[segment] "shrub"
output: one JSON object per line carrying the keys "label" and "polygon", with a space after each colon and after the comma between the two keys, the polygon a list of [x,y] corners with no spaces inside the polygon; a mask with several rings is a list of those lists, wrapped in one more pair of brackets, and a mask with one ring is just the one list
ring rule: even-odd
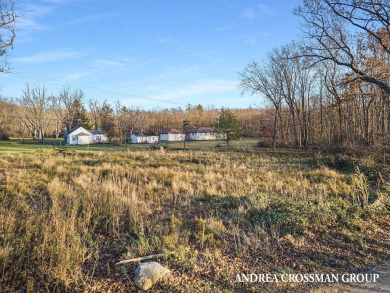
{"label": "shrub", "polygon": [[256,143],[256,147],[263,148],[268,148],[272,146],[272,144],[268,141],[263,140],[260,140]]}
{"label": "shrub", "polygon": [[247,214],[248,221],[253,224],[271,230],[276,228],[279,233],[279,237],[281,238],[288,234],[295,236],[301,236],[305,234],[308,221],[307,216],[304,212],[306,208],[302,202],[287,202],[276,199],[266,208],[249,210]]}
{"label": "shrub", "polygon": [[1,132],[0,130],[0,140],[9,140],[10,138],[8,134],[4,132]]}

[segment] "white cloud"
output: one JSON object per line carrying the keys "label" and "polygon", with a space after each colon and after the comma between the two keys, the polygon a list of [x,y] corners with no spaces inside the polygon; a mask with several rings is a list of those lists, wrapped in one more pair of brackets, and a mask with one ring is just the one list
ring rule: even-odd
{"label": "white cloud", "polygon": [[160,38],[158,41],[162,44],[166,46],[178,47],[183,45],[181,41],[179,40],[167,37],[165,38]]}
{"label": "white cloud", "polygon": [[252,20],[256,18],[256,14],[254,10],[255,9],[249,9],[245,10],[242,14],[243,17],[248,19]]}
{"label": "white cloud", "polygon": [[24,57],[14,58],[11,60],[12,62],[29,63],[38,63],[55,62],[68,59],[72,59],[80,56],[83,55],[81,52],[76,51],[72,51],[56,50],[57,51],[53,51],[34,55]]}
{"label": "white cloud", "polygon": [[111,13],[100,13],[98,14],[90,15],[78,18],[65,22],[61,24],[62,26],[73,25],[78,25],[82,24],[99,20],[115,15]]}
{"label": "white cloud", "polygon": [[216,28],[215,31],[218,32],[223,32],[231,30],[235,25],[236,24],[226,24],[228,25],[224,25]]}
{"label": "white cloud", "polygon": [[123,65],[124,64],[116,60],[101,59],[99,58],[92,61],[93,65],[99,68],[111,68],[122,67]]}
{"label": "white cloud", "polygon": [[209,50],[206,50],[202,51],[198,51],[193,53],[194,56],[202,60],[210,60],[215,58],[215,53],[213,51]]}
{"label": "white cloud", "polygon": [[161,38],[160,37],[159,42],[163,44],[168,44],[175,43],[175,41],[171,38]]}
{"label": "white cloud", "polygon": [[253,8],[247,9],[241,14],[241,16],[250,20],[253,20],[258,18],[261,16],[267,16],[271,17],[275,15],[275,14],[272,9],[268,6],[263,4],[260,4]]}
{"label": "white cloud", "polygon": [[110,74],[132,67],[136,67],[140,66],[135,59],[128,58],[106,59],[101,58],[97,58],[89,62],[90,66],[83,68],[77,70],[67,75],[64,79],[73,81],[80,80],[85,77],[101,75],[106,74]]}
{"label": "white cloud", "polygon": [[17,30],[24,31],[24,32],[28,30],[31,31],[40,31],[47,30],[50,28],[46,26],[39,23],[35,20],[27,18],[21,17],[19,17],[16,21],[16,26]]}
{"label": "white cloud", "polygon": [[248,37],[246,40],[247,43],[251,45],[256,45],[258,42],[257,38],[252,36],[253,37]]}
{"label": "white cloud", "polygon": [[275,14],[270,8],[270,7],[266,5],[261,4],[259,5],[258,6],[259,10],[260,8],[261,13],[269,16],[274,16]]}
{"label": "white cloud", "polygon": [[63,4],[71,1],[69,0],[43,0],[44,3],[57,4],[57,5],[59,4]]}
{"label": "white cloud", "polygon": [[54,7],[43,4],[43,5],[35,3],[36,4],[30,3],[23,5],[23,9],[28,16],[33,18],[40,17],[44,16],[54,11]]}
{"label": "white cloud", "polygon": [[[76,0],[42,0],[44,1],[35,1],[35,3],[28,2],[26,3],[21,3],[19,8],[20,12],[20,15],[17,20],[17,28],[22,31],[26,32],[29,31],[54,29],[38,22],[40,19],[48,15],[53,13],[61,5],[66,5],[72,2],[75,2]],[[66,25],[81,24],[87,22],[98,20],[113,15],[109,13],[101,13],[99,14],[91,15],[71,20],[62,24],[62,25]],[[91,0],[77,0],[86,2]]]}
{"label": "white cloud", "polygon": [[261,43],[266,41],[271,35],[272,37],[272,32],[270,31],[266,31],[253,35],[251,35],[243,36],[242,39],[243,40],[247,43],[251,45],[257,45]]}
{"label": "white cloud", "polygon": [[135,59],[127,58],[107,59],[98,58],[92,61],[92,67],[99,70],[103,70],[116,69],[134,67],[139,65]]}
{"label": "white cloud", "polygon": [[180,88],[174,88],[163,90],[161,94],[153,96],[155,98],[166,100],[173,100],[179,98],[188,98],[196,95],[203,94],[216,93],[220,93],[227,92],[232,90],[237,89],[237,81],[228,80],[222,79],[208,79],[204,80],[200,80],[194,83],[181,86]]}
{"label": "white cloud", "polygon": [[175,66],[177,67],[172,66],[164,69],[161,73],[156,76],[158,79],[171,80],[175,80],[177,77],[190,76],[201,71],[202,71],[202,67],[196,64],[192,64],[194,65],[184,66]]}
{"label": "white cloud", "polygon": [[64,5],[68,4],[72,2],[86,2],[97,1],[95,0],[41,0],[43,3],[47,3],[59,5]]}
{"label": "white cloud", "polygon": [[38,19],[44,16],[53,12],[53,8],[52,6],[28,3],[21,5],[21,11],[19,16],[16,21],[16,25],[17,29],[23,31],[40,30],[44,30],[48,29],[48,27],[39,23]]}

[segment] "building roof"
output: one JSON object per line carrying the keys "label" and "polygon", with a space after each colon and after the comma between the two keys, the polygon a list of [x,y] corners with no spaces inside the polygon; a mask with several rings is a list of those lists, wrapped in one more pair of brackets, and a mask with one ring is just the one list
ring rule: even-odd
{"label": "building roof", "polygon": [[214,129],[209,127],[199,127],[201,128],[190,129],[185,132],[187,133],[213,133],[214,131]]}
{"label": "building roof", "polygon": [[83,132],[80,133],[75,136],[89,136],[91,135]]}
{"label": "building roof", "polygon": [[[105,134],[105,131],[103,130],[87,130],[86,128],[86,132],[87,131],[94,135],[101,134]],[[67,136],[72,133],[76,130],[80,128],[82,126],[79,126],[70,130],[66,130],[65,133],[66,137]]]}
{"label": "building roof", "polygon": [[77,128],[74,128],[70,130],[66,130],[65,134],[68,135],[73,132],[80,127],[75,127]]}
{"label": "building roof", "polygon": [[133,136],[142,137],[158,137],[158,135],[151,135],[137,134],[136,133],[132,134]]}
{"label": "building roof", "polygon": [[90,130],[88,131],[94,135],[101,134],[105,134],[105,131],[103,130]]}
{"label": "building roof", "polygon": [[180,131],[175,129],[170,129],[172,130],[167,130],[160,133],[161,134],[184,134],[184,133]]}

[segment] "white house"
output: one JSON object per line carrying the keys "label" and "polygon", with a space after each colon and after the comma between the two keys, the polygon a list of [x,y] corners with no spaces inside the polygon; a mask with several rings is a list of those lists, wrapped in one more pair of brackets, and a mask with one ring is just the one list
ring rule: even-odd
{"label": "white house", "polygon": [[159,136],[147,136],[147,143],[157,143],[159,140]]}
{"label": "white house", "polygon": [[191,140],[214,140],[218,139],[218,138],[215,132],[212,128],[206,127],[201,127],[199,128],[191,129],[186,131],[186,139]]}
{"label": "white house", "polygon": [[79,127],[74,129],[65,131],[65,135],[66,143],[72,145],[81,145],[86,144],[101,143],[106,142],[108,141],[108,137],[106,135],[104,130],[87,130],[83,127]]}
{"label": "white house", "polygon": [[160,141],[184,141],[185,137],[185,135],[183,132],[173,129],[172,129],[160,133]]}
{"label": "white house", "polygon": [[153,136],[137,134],[132,134],[131,138],[131,142],[134,143],[157,143],[159,139],[159,136]]}
{"label": "white house", "polygon": [[134,143],[146,143],[146,140],[147,136],[139,134],[132,134],[131,137],[131,142]]}

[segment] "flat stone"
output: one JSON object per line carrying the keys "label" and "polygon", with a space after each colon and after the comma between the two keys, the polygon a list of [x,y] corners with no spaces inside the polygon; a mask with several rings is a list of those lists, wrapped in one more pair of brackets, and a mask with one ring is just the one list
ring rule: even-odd
{"label": "flat stone", "polygon": [[141,263],[137,268],[135,272],[134,282],[136,286],[140,288],[140,289],[147,290],[149,289],[155,284],[163,277],[170,272],[170,270],[162,266],[159,263],[153,261],[149,262]]}

